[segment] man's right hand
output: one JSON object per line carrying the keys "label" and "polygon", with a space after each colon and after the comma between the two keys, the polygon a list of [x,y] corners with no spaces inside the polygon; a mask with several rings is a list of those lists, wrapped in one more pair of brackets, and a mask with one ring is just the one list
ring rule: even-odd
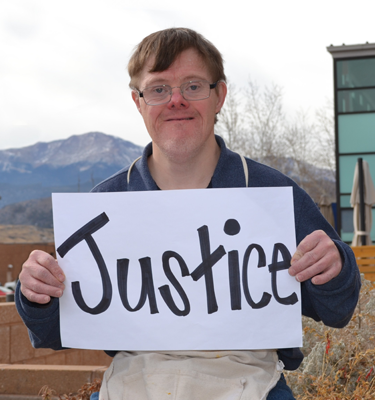
{"label": "man's right hand", "polygon": [[30,255],[23,265],[19,278],[21,285],[21,291],[23,294],[29,301],[41,304],[47,304],[51,299],[51,297],[61,297],[65,288],[64,282],[65,276],[62,270],[55,259],[47,253],[39,250],[35,250]]}

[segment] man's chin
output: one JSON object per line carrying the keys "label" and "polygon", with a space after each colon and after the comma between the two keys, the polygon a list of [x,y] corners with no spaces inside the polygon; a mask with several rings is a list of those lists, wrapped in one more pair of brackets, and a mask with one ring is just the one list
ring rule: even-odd
{"label": "man's chin", "polygon": [[167,140],[157,143],[157,145],[163,155],[169,159],[173,161],[178,163],[182,163],[186,161],[191,158],[197,152],[196,145],[196,140],[192,137],[192,133],[188,134],[182,132],[171,135]]}

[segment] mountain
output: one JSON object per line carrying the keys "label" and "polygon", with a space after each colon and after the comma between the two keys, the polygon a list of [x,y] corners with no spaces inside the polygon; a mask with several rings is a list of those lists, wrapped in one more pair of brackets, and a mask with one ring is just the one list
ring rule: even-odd
{"label": "mountain", "polygon": [[49,197],[52,192],[88,192],[93,186],[132,162],[136,158],[142,154],[142,147],[125,140],[99,132],[92,132],[84,134],[71,136],[67,139],[54,141],[46,143],[41,142],[34,145],[21,148],[0,150],[0,208],[10,204],[28,200]]}
{"label": "mountain", "polygon": [[[125,140],[98,132],[91,132],[85,134],[72,136],[64,140],[59,140],[47,143],[39,143],[27,147],[0,151],[0,224],[4,225],[33,226],[39,229],[52,229],[52,215],[51,192],[87,192],[96,184],[120,170],[142,154],[142,148]],[[282,171],[296,181],[318,202],[323,192],[329,199],[335,199],[335,179],[331,172],[300,161],[287,158],[269,158],[260,161]]]}
{"label": "mountain", "polygon": [[335,171],[318,167],[303,160],[299,160],[288,157],[267,157],[257,161],[275,168],[292,179],[308,193],[316,203],[320,204],[323,199],[330,203],[336,201],[336,186]]}

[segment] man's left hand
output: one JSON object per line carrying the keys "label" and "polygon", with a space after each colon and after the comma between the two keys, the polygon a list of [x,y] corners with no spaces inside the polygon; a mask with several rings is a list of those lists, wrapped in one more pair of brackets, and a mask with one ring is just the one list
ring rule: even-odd
{"label": "man's left hand", "polygon": [[297,281],[302,282],[311,278],[312,283],[316,285],[320,285],[328,282],[337,276],[338,276],[342,268],[342,262],[340,254],[335,244],[325,232],[321,230],[318,230],[313,232],[302,240],[298,246],[291,260],[291,266],[289,269],[289,274],[295,277]]}

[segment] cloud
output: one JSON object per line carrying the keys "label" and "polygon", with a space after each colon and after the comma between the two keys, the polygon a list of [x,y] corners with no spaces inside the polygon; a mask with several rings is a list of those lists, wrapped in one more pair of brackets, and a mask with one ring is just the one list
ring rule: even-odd
{"label": "cloud", "polygon": [[92,130],[101,130],[142,145],[150,141],[141,119],[130,98],[126,66],[133,47],[149,33],[172,26],[186,26],[197,30],[214,43],[224,55],[227,76],[238,87],[244,86],[250,76],[262,85],[274,83],[284,87],[286,107],[291,112],[300,107],[313,110],[324,103],[326,97],[333,97],[332,58],[324,48],[330,44],[371,42],[373,1],[363,0],[368,12],[364,13],[360,10],[346,9],[340,1],[326,2],[318,0],[310,5],[294,0],[260,2],[248,1],[245,8],[242,0],[233,0],[228,4],[218,3],[212,8],[212,3],[192,0],[185,6],[170,0],[157,3],[148,0],[138,3],[119,0],[66,0],[62,2],[43,0],[13,0],[0,3],[0,105],[2,112],[0,123],[1,140],[0,148],[24,146],[39,140],[49,141]]}

